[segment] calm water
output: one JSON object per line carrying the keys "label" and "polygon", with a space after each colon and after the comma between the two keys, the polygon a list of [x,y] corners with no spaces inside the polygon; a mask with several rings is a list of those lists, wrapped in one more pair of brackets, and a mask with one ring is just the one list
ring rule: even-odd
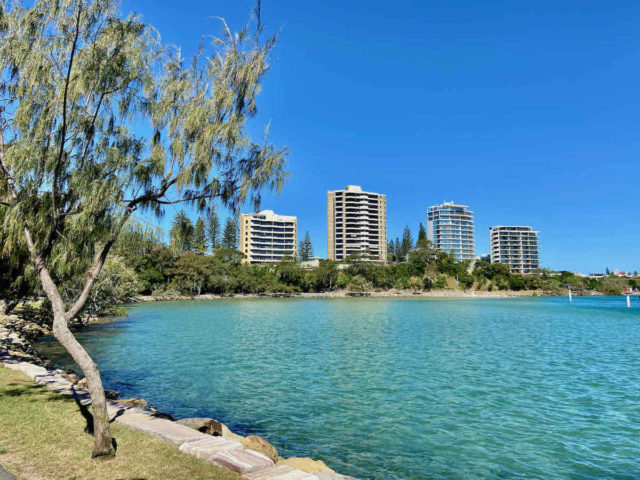
{"label": "calm water", "polygon": [[[158,303],[132,306],[128,319],[84,331],[80,337],[102,369],[106,387],[145,399],[177,417],[211,416],[244,433],[257,433],[274,443],[283,456],[309,456],[322,459],[337,471],[366,479],[465,479],[480,478],[631,479],[640,477],[640,300],[627,309],[622,297],[574,299],[572,305],[564,298],[450,300],[354,299],[263,299]],[[45,342],[42,349],[61,364],[66,363],[55,344]]]}

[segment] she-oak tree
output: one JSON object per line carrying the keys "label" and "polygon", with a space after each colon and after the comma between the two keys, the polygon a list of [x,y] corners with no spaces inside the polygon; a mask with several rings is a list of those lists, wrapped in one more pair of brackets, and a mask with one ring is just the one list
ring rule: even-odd
{"label": "she-oak tree", "polygon": [[[42,289],[53,306],[53,333],[74,359],[88,380],[94,418],[94,458],[114,455],[103,386],[97,366],[70,330],[67,323],[80,314],[110,251],[128,220],[139,211],[161,216],[166,205],[186,202],[201,212],[208,212],[216,200],[233,209],[247,200],[258,205],[262,189],[279,190],[287,175],[285,168],[286,151],[267,142],[255,143],[246,132],[246,121],[256,114],[256,101],[276,37],[262,41],[259,2],[253,24],[234,34],[222,20],[223,35],[198,51],[193,59],[185,60],[179,50],[162,46],[154,30],[135,15],[123,17],[115,0],[36,0],[31,7],[0,0],[0,216],[6,240],[0,247],[7,252],[26,244]],[[85,270],[83,288],[70,302],[60,294],[60,278],[77,269]]]}

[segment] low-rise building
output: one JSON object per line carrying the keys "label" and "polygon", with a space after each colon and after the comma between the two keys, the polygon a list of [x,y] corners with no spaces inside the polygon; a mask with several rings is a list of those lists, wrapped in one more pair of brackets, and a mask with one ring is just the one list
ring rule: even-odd
{"label": "low-rise building", "polygon": [[254,264],[279,262],[285,257],[295,257],[297,253],[297,218],[293,216],[276,215],[272,210],[264,210],[258,213],[248,214],[242,214],[240,220],[240,250],[245,256],[242,262]]}
{"label": "low-rise building", "polygon": [[512,273],[527,274],[534,273],[539,267],[539,251],[538,238],[539,232],[534,230],[528,226],[508,226],[501,225],[490,227],[491,263],[501,263],[509,265]]}

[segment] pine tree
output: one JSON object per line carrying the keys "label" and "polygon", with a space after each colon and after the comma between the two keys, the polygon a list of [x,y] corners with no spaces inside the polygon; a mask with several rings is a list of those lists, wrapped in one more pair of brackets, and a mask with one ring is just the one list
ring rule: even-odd
{"label": "pine tree", "polygon": [[419,225],[419,231],[418,235],[417,242],[420,242],[427,239],[427,234],[424,226],[421,222]]}
{"label": "pine tree", "polygon": [[387,254],[390,260],[395,261],[395,245],[393,240],[390,240],[388,243],[387,250]]}
{"label": "pine tree", "polygon": [[401,243],[401,247],[400,256],[402,261],[405,261],[407,259],[409,251],[413,248],[413,240],[411,232],[408,226],[404,227]]}
{"label": "pine tree", "polygon": [[[261,138],[256,143],[247,131],[247,120],[253,118],[275,38],[263,40],[258,4],[254,30],[248,26],[236,35],[223,23],[223,38],[205,45],[190,59],[183,58],[180,49],[166,49],[153,28],[136,15],[123,15],[117,0],[35,0],[31,2],[1,2],[0,11],[0,217],[4,218],[0,246],[3,253],[27,249],[42,292],[50,301],[53,317],[53,334],[86,376],[92,404],[94,457],[107,457],[115,455],[101,374],[90,355],[69,329],[69,323],[82,315],[114,244],[132,216],[144,211],[162,217],[168,204],[188,203],[202,213],[214,207],[216,202],[232,209],[247,202],[257,205],[265,189],[279,190],[287,176],[285,169],[286,152]],[[61,291],[65,277],[83,286],[64,297]]]}
{"label": "pine tree", "polygon": [[182,253],[193,250],[194,246],[194,234],[195,230],[192,222],[184,210],[180,210],[174,219],[170,230],[171,246],[176,253]]}
{"label": "pine tree", "polygon": [[302,261],[306,261],[310,260],[313,256],[313,248],[308,230],[305,235],[299,244],[299,256]]}
{"label": "pine tree", "polygon": [[402,259],[400,258],[401,254],[401,245],[400,240],[397,236],[394,243],[394,250],[396,258],[396,261],[401,261]]}
{"label": "pine tree", "polygon": [[197,253],[202,255],[206,253],[208,245],[207,237],[206,232],[205,223],[202,217],[198,217],[195,227],[194,231],[193,242],[193,249]]}
{"label": "pine tree", "polygon": [[217,214],[214,210],[208,217],[207,226],[207,233],[208,241],[212,254],[220,245],[220,222]]}
{"label": "pine tree", "polygon": [[238,227],[237,223],[233,218],[229,217],[226,221],[223,233],[221,245],[223,248],[237,250],[238,246]]}

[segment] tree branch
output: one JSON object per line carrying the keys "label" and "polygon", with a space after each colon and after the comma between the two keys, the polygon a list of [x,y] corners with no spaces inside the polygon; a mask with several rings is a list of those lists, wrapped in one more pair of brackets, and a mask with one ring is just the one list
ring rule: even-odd
{"label": "tree branch", "polygon": [[15,203],[18,199],[17,193],[18,191],[13,178],[4,157],[5,150],[4,133],[3,129],[4,128],[0,127],[0,168],[6,177],[9,188],[10,193]]}
{"label": "tree branch", "polygon": [[93,286],[99,275],[103,267],[109,252],[115,243],[122,229],[135,209],[127,208],[122,218],[112,232],[102,249],[101,253],[97,258],[93,267],[89,272],[83,288],[80,294],[70,309],[66,311],[65,316],[67,322],[74,318],[78,314],[85,304]]}
{"label": "tree branch", "polygon": [[64,153],[64,148],[66,140],[67,120],[67,109],[68,93],[72,68],[78,41],[80,29],[80,19],[82,11],[82,4],[80,3],[78,7],[78,13],[76,19],[76,28],[74,38],[72,45],[65,83],[63,98],[63,109],[62,114],[63,118],[62,123],[62,132],[60,142],[60,147],[56,164],[54,168],[51,193],[52,201],[52,221],[55,223],[57,215],[56,201],[57,191],[57,185],[60,166],[62,162],[62,158]]}

